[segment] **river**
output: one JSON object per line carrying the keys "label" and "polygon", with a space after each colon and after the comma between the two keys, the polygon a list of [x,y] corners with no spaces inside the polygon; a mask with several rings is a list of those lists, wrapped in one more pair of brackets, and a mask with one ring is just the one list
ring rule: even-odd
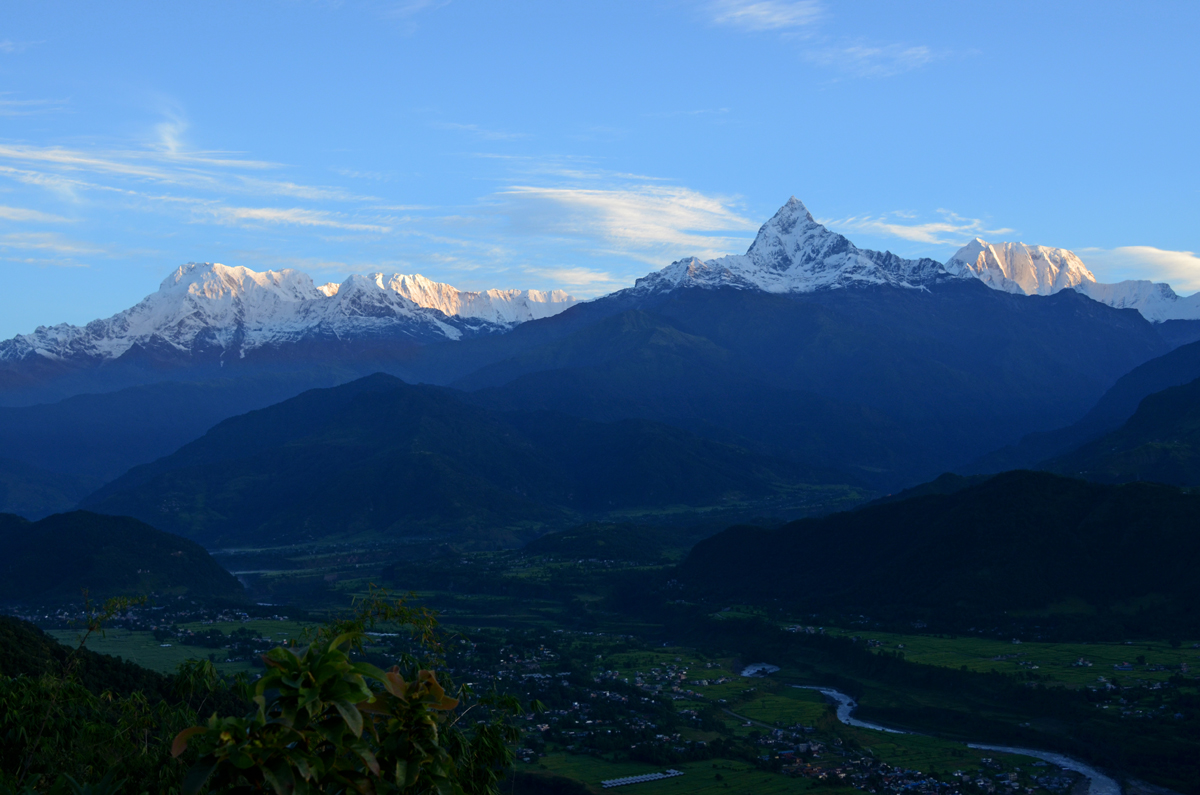
{"label": "river", "polygon": [[[1088,795],[1122,795],[1122,789],[1116,781],[1087,764],[1057,753],[1030,749],[985,744],[967,743],[968,747],[996,752],[1017,754],[1035,758],[1081,774],[1089,780]],[[799,688],[816,690],[837,704],[837,719],[846,725],[889,733],[904,734],[911,733],[859,720],[852,716],[852,712],[857,705],[853,698],[837,690],[816,686],[803,686],[795,685]]]}

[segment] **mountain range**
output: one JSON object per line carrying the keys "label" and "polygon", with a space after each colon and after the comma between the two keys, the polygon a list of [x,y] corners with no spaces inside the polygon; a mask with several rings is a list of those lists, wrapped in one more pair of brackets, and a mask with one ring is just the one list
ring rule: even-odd
{"label": "mountain range", "polygon": [[[105,391],[155,380],[148,370],[225,366],[249,357],[259,362],[280,358],[327,359],[344,357],[348,346],[360,357],[406,358],[416,346],[503,334],[522,323],[549,318],[580,302],[562,291],[514,290],[464,291],[414,275],[373,273],[319,286],[307,275],[293,270],[260,272],[210,263],[190,263],[175,270],[156,291],[131,308],[80,327],[63,324],[43,327],[0,343],[0,404],[17,405],[46,401],[45,381],[65,381],[58,397],[90,391]],[[629,303],[688,287],[721,288],[788,294],[883,286],[922,290],[955,278],[977,280],[997,290],[1028,295],[1048,295],[1070,288],[1115,308],[1135,308],[1150,321],[1200,321],[1200,294],[1182,299],[1167,286],[1139,280],[1103,286],[1071,251],[1013,243],[971,242],[942,265],[931,259],[906,260],[888,252],[866,251],[816,222],[803,204],[793,197],[762,228],[746,253],[707,261],[687,258],[638,280],[634,286],[605,298]],[[102,378],[79,378],[79,370],[113,368],[118,363],[141,370],[109,384]]]}
{"label": "mountain range", "polygon": [[[954,469],[994,471],[994,450],[1029,465],[1066,452],[1120,426],[1148,393],[1189,380],[1171,362],[1191,346],[1175,349],[1200,327],[1186,299],[1135,283],[1101,286],[1078,258],[1064,250],[974,241],[944,264],[863,249],[821,225],[794,197],[764,224],[746,254],[710,260],[683,259],[612,294],[581,303],[561,293],[502,291],[468,293],[415,276],[359,276],[321,287],[296,271],[262,273],[216,265],[184,265],[142,303],[105,321],[46,328],[0,345],[0,442],[13,465],[67,476],[58,503],[34,481],[0,473],[0,483],[38,511],[68,508],[77,495],[174,452],[227,418],[265,408],[314,388],[327,388],[382,371],[410,383],[452,387],[442,397],[465,408],[508,415],[541,411],[590,423],[648,422],[791,467],[806,482],[896,490]],[[1085,421],[1107,404],[1104,423]],[[1159,374],[1138,381],[1139,367]],[[1043,434],[1056,441],[1029,447]],[[1136,298],[1153,292],[1157,304]]]}
{"label": "mountain range", "polygon": [[1007,242],[993,245],[977,238],[957,252],[945,265],[946,272],[968,278],[977,278],[995,289],[1028,295],[1049,295],[1064,289],[1073,289],[1101,303],[1117,308],[1134,308],[1152,322],[1200,319],[1200,292],[1187,297],[1179,297],[1168,284],[1151,282],[1147,280],[1128,280],[1113,284],[1099,283],[1077,255],[1069,250]]}

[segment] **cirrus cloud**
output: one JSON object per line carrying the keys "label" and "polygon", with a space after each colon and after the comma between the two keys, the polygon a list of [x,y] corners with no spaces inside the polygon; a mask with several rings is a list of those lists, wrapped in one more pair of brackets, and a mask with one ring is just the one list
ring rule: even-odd
{"label": "cirrus cloud", "polygon": [[824,16],[824,9],[818,0],[718,0],[710,5],[714,22],[734,26],[753,31],[777,30],[800,27],[812,24]]}
{"label": "cirrus cloud", "polygon": [[359,223],[344,219],[333,213],[326,211],[298,208],[244,207],[233,207],[221,205],[212,205],[197,209],[197,213],[210,216],[223,223],[238,223],[253,222],[334,228],[355,231],[387,233],[391,227],[379,224]]}
{"label": "cirrus cloud", "polygon": [[759,224],[740,215],[726,198],[709,196],[687,188],[655,185],[642,185],[623,188],[597,188],[514,186],[496,195],[497,211],[508,218],[511,229],[519,234],[573,239],[602,252],[623,254],[658,266],[671,259],[689,255],[713,257],[744,250]]}
{"label": "cirrus cloud", "polygon": [[68,222],[70,219],[60,216],[29,209],[0,205],[0,219],[19,222],[31,222],[54,223]]}
{"label": "cirrus cloud", "polygon": [[854,216],[842,219],[823,219],[819,222],[836,231],[854,231],[895,238],[917,243],[961,246],[976,236],[1003,235],[1015,231],[1008,228],[987,228],[988,224],[980,219],[963,217],[949,210],[940,209],[936,211],[941,216],[941,220],[916,223],[914,214],[896,211],[879,216]]}

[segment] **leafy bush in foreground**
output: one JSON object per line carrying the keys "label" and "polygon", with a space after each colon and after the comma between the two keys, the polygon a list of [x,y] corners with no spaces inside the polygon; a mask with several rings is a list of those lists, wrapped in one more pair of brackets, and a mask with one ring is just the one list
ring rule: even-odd
{"label": "leafy bush in foreground", "polygon": [[[349,617],[329,623],[308,637],[306,646],[279,647],[265,655],[266,673],[256,682],[220,680],[210,663],[186,663],[174,679],[175,697],[151,702],[141,691],[124,696],[90,690],[78,681],[74,663],[83,647],[58,672],[0,678],[0,795],[81,795],[217,793],[437,793],[441,795],[486,795],[495,791],[512,758],[510,747],[518,733],[507,721],[521,706],[512,698],[489,694],[465,709],[463,702],[473,696],[465,686],[451,698],[433,670],[441,663],[434,616],[374,591]],[[381,620],[411,629],[425,659],[407,656],[389,672],[351,657],[361,651],[367,630]],[[201,715],[215,704],[228,706],[234,693],[252,707],[246,716]],[[124,605],[112,603],[90,620],[88,635]],[[470,711],[478,709],[475,722],[459,725]]]}

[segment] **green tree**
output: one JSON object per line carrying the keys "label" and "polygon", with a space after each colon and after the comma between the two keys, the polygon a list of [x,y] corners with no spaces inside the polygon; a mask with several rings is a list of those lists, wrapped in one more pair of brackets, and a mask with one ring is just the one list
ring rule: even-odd
{"label": "green tree", "polygon": [[[240,676],[231,681],[221,677],[210,661],[192,661],[180,667],[171,692],[152,698],[137,690],[123,697],[110,691],[93,692],[80,681],[76,671],[88,637],[130,603],[114,599],[100,609],[89,608],[86,632],[63,666],[37,676],[0,677],[0,795],[84,795],[214,793],[437,793],[441,795],[492,795],[512,761],[511,747],[520,735],[510,721],[521,711],[516,699],[493,692],[477,697],[464,686],[450,696],[434,671],[444,665],[434,615],[374,590],[349,613],[306,635],[301,644],[277,648],[265,655],[266,673],[254,684]],[[367,631],[380,622],[409,628],[419,657],[406,655],[388,672],[353,657],[363,651]],[[229,718],[250,704],[249,715]]]}
{"label": "green tree", "polygon": [[[0,795],[11,793],[99,793],[131,792],[178,793],[184,767],[169,757],[169,738],[194,719],[194,713],[184,706],[151,699],[139,691],[123,697],[108,690],[94,692],[82,683],[78,674],[89,636],[102,632],[106,622],[135,603],[120,597],[95,608],[85,594],[85,624],[77,645],[63,663],[35,676],[0,677]],[[136,782],[136,788],[121,789],[126,782]]]}

